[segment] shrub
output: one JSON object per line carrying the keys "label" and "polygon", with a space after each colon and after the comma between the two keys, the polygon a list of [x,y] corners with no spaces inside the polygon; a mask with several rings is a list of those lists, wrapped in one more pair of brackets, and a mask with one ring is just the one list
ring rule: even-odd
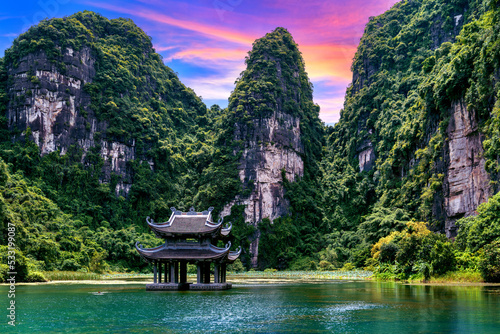
{"label": "shrub", "polygon": [[26,281],[29,282],[46,282],[47,280],[43,274],[43,273],[36,271],[32,272],[29,272],[26,278]]}
{"label": "shrub", "polygon": [[450,271],[454,270],[456,265],[456,260],[455,255],[452,249],[452,245],[447,241],[437,240],[432,248],[431,252],[430,257],[432,272],[434,274],[440,275]]}
{"label": "shrub", "polygon": [[354,265],[352,263],[346,262],[348,263],[345,263],[343,267],[342,266],[341,271],[351,271],[355,269]]}
{"label": "shrub", "polygon": [[227,269],[229,272],[233,272],[240,273],[245,271],[245,266],[244,268],[243,264],[240,259],[236,259],[234,263],[228,265]]}
{"label": "shrub", "polygon": [[[16,281],[21,281],[19,282],[26,281],[28,274],[28,266],[27,262],[28,262],[26,258],[22,252],[16,249],[14,252],[15,256],[15,272],[17,272]],[[11,260],[7,257],[10,255],[7,246],[0,246],[0,263],[6,264]]]}
{"label": "shrub", "polygon": [[7,273],[9,270],[9,269],[8,265],[2,263],[1,265],[0,263],[0,282],[6,282],[7,277],[8,279]]}
{"label": "shrub", "polygon": [[319,262],[319,266],[320,270],[325,271],[330,271],[335,269],[335,267],[328,261],[323,260]]}
{"label": "shrub", "polygon": [[380,248],[379,259],[378,257],[379,262],[384,263],[392,263],[396,260],[396,255],[399,249],[397,245],[392,242],[382,244]]}
{"label": "shrub", "polygon": [[292,270],[302,271],[306,271],[317,270],[318,268],[318,264],[315,260],[310,257],[301,257],[291,263],[290,268]]}
{"label": "shrub", "polygon": [[496,239],[495,241],[485,246],[484,249],[483,259],[480,261],[479,268],[482,275],[485,281],[490,282],[500,282],[500,239]]}

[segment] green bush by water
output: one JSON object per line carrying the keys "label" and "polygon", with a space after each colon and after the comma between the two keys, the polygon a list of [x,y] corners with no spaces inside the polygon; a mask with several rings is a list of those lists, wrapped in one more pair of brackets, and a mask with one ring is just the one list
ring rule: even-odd
{"label": "green bush by water", "polygon": [[103,275],[94,273],[83,272],[71,271],[48,271],[43,273],[47,280],[53,281],[66,280],[70,281],[75,280],[99,280],[103,278]]}

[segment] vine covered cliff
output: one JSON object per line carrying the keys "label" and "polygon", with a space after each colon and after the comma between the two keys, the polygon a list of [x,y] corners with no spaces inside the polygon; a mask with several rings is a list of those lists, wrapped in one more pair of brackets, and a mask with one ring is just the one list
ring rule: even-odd
{"label": "vine covered cliff", "polygon": [[[242,184],[242,191],[227,203],[222,212],[222,216],[229,215],[234,204],[244,206],[243,218],[245,222],[255,225],[265,219],[271,221],[291,214],[290,201],[285,195],[284,178],[288,182],[294,182],[313,170],[321,154],[323,131],[319,116],[319,107],[313,102],[312,87],[306,72],[304,61],[297,45],[288,31],[282,27],[253,42],[253,47],[246,59],[247,68],[241,75],[230,98],[227,112],[224,116],[229,127],[221,144],[225,145],[229,142],[240,143],[232,152],[239,157],[237,164],[238,176]],[[258,256],[259,231],[251,245],[252,263],[256,267]]]}
{"label": "vine covered cliff", "polygon": [[[369,19],[352,65],[353,80],[348,89],[340,120],[330,131],[327,153],[323,161],[325,196],[331,199],[325,203],[325,223],[337,230],[344,230],[343,237],[334,237],[337,244],[359,244],[348,248],[359,250],[358,254],[369,248],[370,235],[384,236],[382,231],[399,230],[397,221],[411,218],[426,222],[431,229],[453,239],[458,233],[457,220],[477,214],[477,207],[497,191],[498,167],[496,124],[497,112],[499,55],[498,40],[498,10],[496,1],[422,1],[401,1],[383,15]],[[384,222],[380,220],[383,213],[395,212],[399,218],[390,218]],[[355,251],[343,255],[352,258]]]}

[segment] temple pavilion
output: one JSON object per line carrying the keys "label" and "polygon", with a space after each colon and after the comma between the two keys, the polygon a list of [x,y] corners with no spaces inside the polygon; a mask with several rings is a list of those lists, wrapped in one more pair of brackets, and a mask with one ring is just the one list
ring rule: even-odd
{"label": "temple pavilion", "polygon": [[[137,241],[136,248],[142,258],[153,265],[154,283],[146,285],[146,290],[223,290],[232,288],[231,283],[226,283],[226,265],[235,261],[241,253],[241,247],[236,251],[230,251],[231,244],[229,240],[223,249],[212,244],[220,240],[226,241],[231,231],[232,224],[230,223],[223,227],[223,221],[222,217],[216,224],[212,220],[212,207],[206,211],[196,212],[192,206],[188,212],[182,212],[171,207],[172,213],[168,221],[161,223],[156,223],[148,217],[146,219],[148,226],[158,238],[163,238],[165,242],[160,246],[152,248],[144,248]],[[197,268],[197,278],[196,283],[187,282],[187,264],[195,264]]]}

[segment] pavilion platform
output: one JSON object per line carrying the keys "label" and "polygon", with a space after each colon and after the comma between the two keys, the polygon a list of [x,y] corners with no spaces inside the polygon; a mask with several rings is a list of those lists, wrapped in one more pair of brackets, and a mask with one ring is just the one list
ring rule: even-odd
{"label": "pavilion platform", "polygon": [[154,283],[146,284],[146,291],[166,291],[170,290],[177,291],[190,290],[190,287],[191,283],[173,283],[167,282],[169,283]]}
{"label": "pavilion platform", "polygon": [[146,291],[181,291],[185,290],[202,291],[227,290],[232,288],[232,284],[226,282],[222,283],[154,283],[146,284]]}

